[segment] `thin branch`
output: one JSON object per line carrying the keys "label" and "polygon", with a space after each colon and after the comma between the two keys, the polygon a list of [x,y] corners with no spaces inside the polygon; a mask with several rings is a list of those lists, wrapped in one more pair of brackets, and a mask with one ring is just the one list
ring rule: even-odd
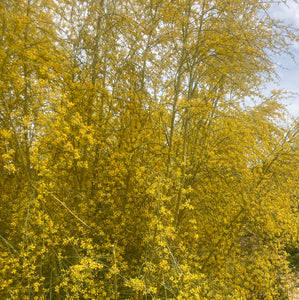
{"label": "thin branch", "polygon": [[[58,202],[73,216],[84,225],[89,228],[92,228],[87,224],[79,217],[69,208],[57,197],[52,193],[50,192],[48,192],[52,197],[54,199]],[[33,188],[37,190],[37,188],[32,184]]]}

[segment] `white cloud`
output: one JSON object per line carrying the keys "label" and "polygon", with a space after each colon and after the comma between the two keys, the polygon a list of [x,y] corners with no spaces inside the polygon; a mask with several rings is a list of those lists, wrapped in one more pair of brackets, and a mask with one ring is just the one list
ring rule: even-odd
{"label": "white cloud", "polygon": [[[279,82],[268,87],[270,89],[279,89],[281,88],[294,93],[299,93],[299,42],[294,42],[291,47],[290,51],[291,50],[295,58],[293,59],[286,55],[276,56],[274,59],[279,67],[276,68],[280,78]],[[274,3],[270,11],[270,15],[275,19],[279,19],[285,23],[285,24],[293,27],[299,29],[299,1],[291,0],[287,0],[285,5],[282,1]],[[290,97],[284,101],[288,105],[288,109],[292,115],[299,116],[299,94],[298,96]]]}
{"label": "white cloud", "polygon": [[281,1],[272,4],[272,6],[270,10],[270,14],[275,18],[282,20],[287,24],[291,25],[291,24],[297,28],[299,28],[299,2],[297,2],[293,0],[289,0],[285,1],[285,3]]}

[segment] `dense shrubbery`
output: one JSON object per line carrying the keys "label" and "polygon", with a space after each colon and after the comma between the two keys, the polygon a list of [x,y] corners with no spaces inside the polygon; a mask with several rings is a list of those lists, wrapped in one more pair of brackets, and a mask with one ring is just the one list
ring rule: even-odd
{"label": "dense shrubbery", "polygon": [[[269,5],[255,0],[177,1],[103,1],[5,0],[0,2],[0,221],[0,299],[285,299],[290,292],[293,280],[286,249],[298,248],[298,124],[284,126],[284,108],[280,104],[281,92],[273,92],[269,97],[260,94],[258,87],[272,76],[273,68],[270,55],[288,49],[288,43],[294,38],[289,31],[266,14]],[[259,99],[256,105],[247,108],[245,99]]]}

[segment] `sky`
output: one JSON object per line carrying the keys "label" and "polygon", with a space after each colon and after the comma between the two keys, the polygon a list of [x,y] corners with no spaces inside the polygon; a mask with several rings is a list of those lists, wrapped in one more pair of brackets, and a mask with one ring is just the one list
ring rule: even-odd
{"label": "sky", "polygon": [[[292,116],[299,117],[299,45],[299,41],[293,43],[290,50],[294,54],[295,58],[293,59],[285,55],[278,56],[274,58],[277,65],[276,69],[279,76],[279,80],[278,84],[272,84],[268,86],[268,90],[277,89],[282,89],[293,92],[298,93],[295,97],[290,97],[284,102],[288,105],[288,109]],[[272,6],[270,13],[272,17],[282,20],[287,24],[293,24],[291,25],[299,30],[299,0],[286,0],[285,4],[280,1]]]}

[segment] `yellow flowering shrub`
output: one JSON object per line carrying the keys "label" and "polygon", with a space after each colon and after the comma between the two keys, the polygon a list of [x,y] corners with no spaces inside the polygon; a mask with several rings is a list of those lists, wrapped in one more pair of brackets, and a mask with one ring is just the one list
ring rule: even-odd
{"label": "yellow flowering shrub", "polygon": [[288,249],[298,249],[298,181],[299,159],[298,120],[289,121],[281,100],[288,96],[281,91],[262,94],[260,87],[274,78],[275,70],[271,57],[282,52],[288,53],[290,44],[296,39],[295,32],[266,14],[272,1],[262,3],[256,0],[174,1],[163,0],[133,1],[1,0],[0,5],[0,299],[253,299],[288,299],[296,281],[289,260]]}

